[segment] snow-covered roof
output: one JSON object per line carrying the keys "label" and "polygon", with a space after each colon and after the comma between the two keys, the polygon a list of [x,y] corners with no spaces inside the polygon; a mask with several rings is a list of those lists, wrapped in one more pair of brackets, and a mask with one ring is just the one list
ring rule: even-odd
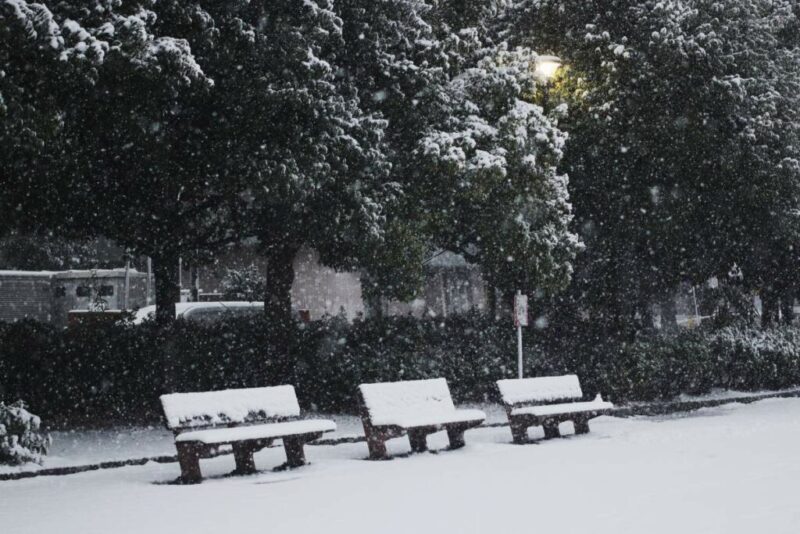
{"label": "snow-covered roof", "polygon": [[543,402],[579,398],[583,396],[578,377],[574,375],[554,376],[517,379],[498,380],[497,384],[504,402],[510,405],[528,402]]}
{"label": "snow-covered roof", "polygon": [[51,271],[32,271],[10,270],[0,270],[0,278],[5,277],[37,277],[50,278],[56,273]]}
{"label": "snow-covered roof", "polygon": [[291,418],[300,416],[300,408],[292,384],[272,387],[233,389],[207,392],[175,393],[163,395],[160,398],[169,428],[203,427],[233,423],[243,424],[270,419]]}
{"label": "snow-covered roof", "polygon": [[[64,279],[88,279],[93,277],[100,278],[113,278],[125,276],[125,268],[117,268],[115,269],[101,269],[93,270],[89,269],[81,270],[52,271],[0,270],[0,278],[5,277],[34,277]],[[141,273],[135,269],[129,269],[128,274],[131,276],[146,276],[145,273]]]}
{"label": "snow-covered roof", "polygon": [[427,262],[427,266],[438,267],[468,267],[470,265],[463,256],[452,252],[444,250],[436,252]]}

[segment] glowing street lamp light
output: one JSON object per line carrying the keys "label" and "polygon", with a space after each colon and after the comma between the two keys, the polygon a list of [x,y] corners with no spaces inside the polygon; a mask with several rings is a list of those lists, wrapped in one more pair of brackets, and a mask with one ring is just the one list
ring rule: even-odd
{"label": "glowing street lamp light", "polygon": [[559,57],[551,55],[543,55],[537,57],[534,69],[534,75],[540,82],[550,82],[555,76],[558,70],[563,65]]}

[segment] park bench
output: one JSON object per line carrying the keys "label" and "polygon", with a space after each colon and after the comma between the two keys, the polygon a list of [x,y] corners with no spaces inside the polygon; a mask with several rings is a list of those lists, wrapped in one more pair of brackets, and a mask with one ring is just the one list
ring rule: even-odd
{"label": "park bench", "polygon": [[385,383],[361,384],[358,389],[362,420],[369,450],[370,459],[388,459],[386,440],[408,433],[412,452],[423,452],[427,450],[427,435],[446,429],[451,449],[464,447],[464,430],[480,425],[485,420],[485,413],[479,410],[456,410],[445,379],[422,380]]}
{"label": "park bench", "polygon": [[231,445],[235,461],[237,474],[255,473],[254,453],[270,445],[275,439],[282,439],[286,454],[288,467],[297,467],[305,464],[304,444],[319,438],[323,433],[336,430],[334,421],[322,420],[300,419],[300,410],[293,385],[203,392],[165,394],[160,397],[168,428],[173,431],[181,470],[181,483],[196,483],[202,480],[199,462],[201,458],[214,457],[223,445]]}
{"label": "park bench", "polygon": [[599,394],[593,401],[583,402],[579,401],[583,396],[578,377],[573,375],[519,379],[499,380],[497,384],[508,416],[514,443],[526,443],[528,439],[527,429],[532,426],[542,426],[546,439],[560,436],[558,424],[564,421],[573,421],[575,434],[584,434],[589,432],[588,420],[606,413],[614,407],[612,403],[603,401]]}

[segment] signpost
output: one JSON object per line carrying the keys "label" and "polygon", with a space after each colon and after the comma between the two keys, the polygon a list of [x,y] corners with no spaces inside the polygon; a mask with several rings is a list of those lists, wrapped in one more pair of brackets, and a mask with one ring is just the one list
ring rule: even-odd
{"label": "signpost", "polygon": [[526,295],[522,295],[520,291],[517,291],[514,300],[514,323],[517,329],[518,353],[518,378],[523,378],[523,359],[522,336],[522,326],[528,326],[528,303]]}

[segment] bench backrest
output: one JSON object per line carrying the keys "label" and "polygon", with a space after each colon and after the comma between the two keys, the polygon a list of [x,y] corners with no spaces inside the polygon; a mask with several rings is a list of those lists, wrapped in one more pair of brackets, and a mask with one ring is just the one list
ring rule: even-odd
{"label": "bench backrest", "polygon": [[578,378],[575,374],[574,375],[554,376],[518,379],[498,380],[497,384],[501,394],[505,406],[542,404],[566,400],[582,399],[583,395]]}
{"label": "bench backrest", "polygon": [[231,426],[293,419],[299,417],[300,409],[293,385],[283,385],[272,387],[234,389],[206,392],[178,393],[167,394],[160,397],[168,427],[174,431],[221,426]]}
{"label": "bench backrest", "polygon": [[393,424],[398,418],[449,413],[453,412],[455,408],[446,379],[435,379],[367,384],[361,384],[359,388],[362,399],[371,421],[375,425]]}

